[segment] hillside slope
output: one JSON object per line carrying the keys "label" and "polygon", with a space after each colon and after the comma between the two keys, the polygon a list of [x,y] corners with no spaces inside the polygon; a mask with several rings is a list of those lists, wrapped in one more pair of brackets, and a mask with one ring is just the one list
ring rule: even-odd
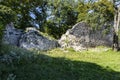
{"label": "hillside slope", "polygon": [[120,80],[120,52],[114,52],[112,51],[108,48],[101,48],[91,49],[87,51],[77,52],[76,52],[72,49],[56,49],[49,51],[45,52],[37,51],[29,51],[10,46],[6,45],[8,46],[3,46],[0,55],[0,80]]}

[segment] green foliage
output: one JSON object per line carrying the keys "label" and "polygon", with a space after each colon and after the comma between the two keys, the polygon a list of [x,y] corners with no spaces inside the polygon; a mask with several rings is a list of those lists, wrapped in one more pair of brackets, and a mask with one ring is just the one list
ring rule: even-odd
{"label": "green foliage", "polygon": [[[63,33],[63,29],[62,29],[63,27],[62,26],[61,27],[56,27],[56,24],[50,21],[47,21],[47,23],[44,25],[44,32],[49,34],[48,35],[50,35],[53,36],[54,38],[57,38],[57,39],[60,38]],[[65,32],[65,29],[64,32]],[[64,26],[65,27],[65,26]]]}
{"label": "green foliage", "polygon": [[[114,10],[113,5],[110,1],[106,0],[97,0],[99,1],[91,0],[40,0],[42,1],[36,0],[35,1],[29,0],[20,1],[18,0],[8,0],[4,1],[4,0],[0,2],[0,4],[1,4],[10,8],[12,9],[5,9],[6,10],[10,10],[10,12],[9,14],[13,13],[12,12],[11,10],[12,10],[17,13],[16,16],[17,18],[15,22],[15,26],[18,28],[23,28],[23,29],[27,27],[35,26],[37,24],[40,28],[39,30],[53,36],[53,37],[57,38],[57,39],[61,37],[62,33],[63,34],[77,22],[84,21],[91,25],[91,27],[95,30],[99,29],[105,25],[105,27],[112,26],[112,24],[110,24],[113,20],[113,16]],[[5,20],[4,22],[8,22],[9,19],[5,18],[8,16],[4,16]],[[10,20],[13,20],[11,17]],[[12,18],[12,15],[8,15],[11,16]],[[5,14],[7,13],[2,13]]]}
{"label": "green foliage", "polygon": [[109,23],[113,22],[114,18],[113,20],[114,16],[114,10],[113,5],[110,1],[106,0],[101,0],[99,1],[91,3],[89,2],[85,3],[87,2],[83,3],[84,2],[80,3],[79,4],[78,9],[79,13],[78,18],[78,23],[80,21],[84,21],[91,25],[91,27],[95,30],[99,29],[104,26],[107,27],[111,26],[113,25]]}
{"label": "green foliage", "polygon": [[[0,40],[2,39],[3,31],[3,27],[4,27],[2,23],[0,23]],[[1,42],[2,41],[0,41],[0,42]]]}
{"label": "green foliage", "polygon": [[2,23],[0,23],[0,49],[1,51],[1,46],[3,33],[3,29],[4,27]]}
{"label": "green foliage", "polygon": [[46,33],[41,32],[39,33],[50,40],[57,40],[52,36],[50,36],[50,35]]}
{"label": "green foliage", "polygon": [[[15,23],[16,27],[20,28],[24,28],[23,29],[27,27],[30,27],[35,25],[35,23],[38,23],[40,27],[42,25],[46,19],[45,15],[46,17],[46,0],[39,0],[41,1],[37,0],[34,1],[30,0],[25,0],[21,1],[17,0],[7,0],[5,1],[1,1],[0,3],[13,9],[17,14],[16,17],[17,15],[17,19]],[[32,19],[31,14],[34,14],[35,18],[33,18]],[[38,8],[40,9],[37,9]]]}
{"label": "green foliage", "polygon": [[0,5],[0,22],[5,25],[15,20],[15,12],[9,7],[3,6],[5,5]]}
{"label": "green foliage", "polygon": [[76,22],[77,18],[77,11],[75,10],[76,2],[73,0],[48,0],[48,9],[50,12],[48,15],[48,19],[47,19],[45,27],[44,26],[44,31],[53,36],[56,38],[60,38],[62,34],[64,34],[66,31],[67,30],[73,26]]}

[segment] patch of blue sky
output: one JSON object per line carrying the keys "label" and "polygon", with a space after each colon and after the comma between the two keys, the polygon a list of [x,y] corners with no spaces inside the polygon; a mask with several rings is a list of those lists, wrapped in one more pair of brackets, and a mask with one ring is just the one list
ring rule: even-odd
{"label": "patch of blue sky", "polygon": [[94,10],[89,10],[88,13],[90,13],[90,14],[94,12]]}
{"label": "patch of blue sky", "polygon": [[36,15],[34,13],[30,12],[30,17],[34,19],[36,19]]}

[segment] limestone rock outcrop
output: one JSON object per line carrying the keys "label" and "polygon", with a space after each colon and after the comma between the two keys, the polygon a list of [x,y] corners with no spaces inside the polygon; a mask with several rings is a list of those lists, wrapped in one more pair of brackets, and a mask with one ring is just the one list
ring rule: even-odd
{"label": "limestone rock outcrop", "polygon": [[61,39],[57,41],[56,40],[52,40],[46,37],[34,28],[27,28],[26,32],[20,29],[16,29],[12,23],[7,25],[5,32],[4,30],[4,35],[3,42],[8,44],[17,46],[23,48],[28,49],[32,49],[47,50],[52,49],[58,47],[59,47],[59,43],[61,47],[71,47],[77,51],[81,50],[86,49],[89,47],[102,46],[100,45],[111,46],[112,44],[113,39],[112,36],[113,36],[112,33],[112,28],[109,33],[105,34],[104,33],[104,27],[100,29],[95,31],[93,30],[92,29],[89,25],[84,22],[80,22],[75,25],[74,25],[72,29],[67,30],[67,32],[66,33],[62,35]]}
{"label": "limestone rock outcrop", "polygon": [[11,23],[6,25],[6,29],[4,31],[3,39],[3,43],[12,45],[17,46],[19,46],[19,40],[22,34],[23,34],[23,30],[19,29],[16,29],[13,24],[14,23]]}
{"label": "limestone rock outcrop", "polygon": [[75,49],[76,51],[86,49],[89,47],[102,46],[100,45],[111,46],[112,44],[112,34],[111,34],[112,32],[108,34],[103,34],[103,30],[101,29],[102,30],[93,31],[91,27],[87,24],[84,22],[81,22],[77,23],[77,24],[73,26],[73,28],[68,30],[64,35],[63,34],[60,40],[59,41],[59,45],[60,43],[61,47],[71,47]]}
{"label": "limestone rock outcrop", "polygon": [[50,40],[39,33],[40,32],[32,28],[31,29],[29,28],[27,32],[21,36],[21,37],[20,41],[19,39],[20,47],[27,49],[36,49],[43,50],[47,50],[55,48],[59,46],[58,42],[54,40]]}
{"label": "limestone rock outcrop", "polygon": [[44,36],[40,34],[41,33],[34,28],[27,28],[26,32],[20,29],[18,29],[14,28],[14,25],[12,23],[7,25],[5,30],[4,33],[3,39],[3,43],[12,45],[27,49],[29,50],[30,49],[46,50],[52,49],[58,47],[59,45],[57,41],[55,40],[51,40]]}

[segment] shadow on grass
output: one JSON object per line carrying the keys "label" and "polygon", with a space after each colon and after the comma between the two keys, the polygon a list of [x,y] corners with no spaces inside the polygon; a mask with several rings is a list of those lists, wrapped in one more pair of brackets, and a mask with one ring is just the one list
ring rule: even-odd
{"label": "shadow on grass", "polygon": [[[31,57],[21,57],[21,59],[17,60],[14,59],[12,62],[13,63],[8,64],[3,62],[0,62],[0,80],[7,80],[8,76],[12,78],[16,78],[13,80],[120,80],[120,72],[116,72],[112,70],[108,69],[105,69],[98,65],[93,63],[78,61],[73,61],[63,58],[56,58],[50,57],[46,55],[40,54],[37,55],[33,54],[35,55]],[[31,54],[27,55],[29,56]],[[10,75],[11,73],[11,77]],[[11,78],[10,80],[12,80]]]}

